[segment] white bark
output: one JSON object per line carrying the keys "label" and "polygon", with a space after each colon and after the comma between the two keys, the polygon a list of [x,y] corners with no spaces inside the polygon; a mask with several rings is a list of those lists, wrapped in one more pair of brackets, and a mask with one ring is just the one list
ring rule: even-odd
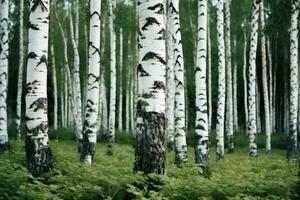
{"label": "white bark", "polygon": [[70,20],[71,40],[74,53],[74,60],[73,79],[74,79],[73,84],[74,96],[75,102],[75,110],[76,114],[75,115],[76,117],[75,122],[78,136],[79,135],[81,135],[83,125],[82,122],[82,106],[81,95],[80,76],[80,59],[77,41],[76,40],[76,32],[78,25],[76,24],[75,28],[75,32],[74,29],[72,15],[70,15]]}
{"label": "white bark", "polygon": [[290,114],[289,123],[288,148],[287,159],[291,159],[296,155],[297,147],[297,123],[298,115],[297,117],[298,111],[298,95],[299,91],[298,82],[299,77],[298,76],[298,31],[298,27],[299,5],[299,0],[295,0],[292,2],[291,15],[290,40],[290,105],[289,110]]}
{"label": "white bark", "polygon": [[121,27],[120,32],[120,60],[119,58],[120,66],[120,74],[119,83],[120,81],[119,90],[119,103],[118,120],[118,127],[119,131],[122,131],[123,129],[123,122],[122,117],[123,111],[122,107],[123,109],[123,31]]}
{"label": "white bark", "polygon": [[179,0],[170,0],[169,5],[169,10],[171,17],[172,37],[174,41],[174,56],[175,78],[175,134],[174,132],[175,148],[176,162],[182,162],[187,160],[187,152],[186,135],[185,106],[185,94],[184,65],[183,54],[181,36],[180,26],[179,7]]}
{"label": "white bark", "polygon": [[267,67],[267,56],[266,51],[267,45],[266,47],[265,27],[265,23],[264,6],[263,1],[261,1],[260,6],[260,17],[262,32],[261,38],[261,42],[262,68],[263,90],[264,104],[264,106],[265,124],[266,144],[266,153],[270,153],[271,151],[271,132],[270,115],[269,96],[268,82]]}
{"label": "white bark", "polygon": [[267,53],[268,57],[269,73],[268,75],[269,79],[269,87],[268,85],[269,91],[269,105],[270,121],[271,135],[274,129],[273,126],[274,125],[273,120],[274,116],[273,115],[272,108],[273,110],[273,72],[272,57],[272,53],[271,48],[270,39],[271,38],[267,37]]}
{"label": "white bark", "polygon": [[253,157],[257,156],[257,146],[256,142],[257,130],[257,124],[256,108],[257,104],[256,99],[257,94],[256,91],[256,57],[257,49],[258,31],[259,9],[259,3],[257,0],[253,0],[252,3],[252,12],[251,27],[250,48],[249,70],[249,80],[248,84],[249,92],[248,94],[249,100],[248,104],[249,108],[248,128],[249,142],[249,156]]}
{"label": "white bark", "polygon": [[195,157],[196,163],[199,163],[206,174],[209,169],[209,133],[208,135],[209,128],[208,117],[207,90],[206,81],[207,43],[207,35],[208,37],[207,30],[207,0],[198,0],[198,35],[197,54],[196,75],[195,79],[196,91],[196,112],[195,131],[196,135],[195,144],[196,142],[195,149]]}
{"label": "white bark", "polygon": [[87,90],[87,94],[85,120],[83,131],[83,136],[81,154],[81,161],[89,164],[94,162],[95,156],[95,151],[97,139],[97,128],[99,95],[100,67],[100,45],[101,23],[100,17],[101,15],[101,0],[90,0],[90,20],[89,51],[89,68]]}
{"label": "white bark", "polygon": [[116,1],[114,0],[110,0],[109,3],[109,20],[110,40],[110,78],[111,76],[110,83],[110,98],[109,105],[110,103],[109,110],[109,122],[108,139],[110,143],[113,143],[115,139],[115,124],[116,118],[115,120],[116,110],[116,42],[115,21],[115,7]]}
{"label": "white bark", "polygon": [[26,152],[28,168],[33,175],[37,175],[45,171],[48,171],[51,165],[51,153],[49,145],[48,130],[48,123],[47,86],[47,75],[48,53],[48,42],[49,20],[49,10],[50,8],[48,0],[43,0],[41,1],[30,1],[30,10],[28,36],[28,58],[27,62],[26,99],[26,128],[27,132],[26,141]]}
{"label": "white bark", "polygon": [[[238,126],[238,110],[237,93],[237,56],[235,56],[233,67],[233,131],[236,132],[237,132],[239,127]],[[235,37],[233,42],[234,50],[235,55],[237,55],[237,50],[236,39]]]}
{"label": "white bark", "polygon": [[166,85],[165,74],[166,76],[165,44],[164,33],[165,29],[164,22],[164,11],[163,0],[138,0],[139,16],[139,64],[137,69],[138,95],[137,107],[136,132],[135,171],[141,171],[147,174],[150,173],[154,173],[163,175],[166,174],[166,154],[165,137],[166,115],[165,95]]}
{"label": "white bark", "polygon": [[54,106],[53,115],[54,113],[54,122],[53,126],[55,130],[57,129],[58,125],[58,101],[57,90],[57,86],[56,69],[56,63],[55,61],[54,46],[52,41],[50,48],[52,61],[52,73],[53,89]]}
{"label": "white bark", "polygon": [[247,52],[248,40],[247,36],[246,27],[244,29],[244,41],[243,58],[243,73],[244,91],[244,105],[245,117],[246,131],[247,133],[248,117],[248,95],[247,74]]}
{"label": "white bark", "polygon": [[226,64],[226,129],[228,141],[228,151],[233,153],[234,149],[234,143],[233,138],[234,140],[233,127],[233,101],[232,80],[232,67],[231,46],[231,13],[230,15],[231,8],[230,10],[231,4],[231,0],[227,0],[225,4],[225,23],[226,25],[225,34]]}
{"label": "white bark", "polygon": [[24,19],[23,21],[24,9],[24,0],[20,0],[19,3],[19,65],[18,78],[18,82],[16,108],[16,130],[17,132],[16,137],[19,138],[21,137],[21,120],[22,100],[23,80],[24,57],[24,32],[23,27]]}
{"label": "white bark", "polygon": [[6,104],[7,99],[8,79],[8,65],[9,43],[8,21],[9,11],[9,0],[1,0],[0,3],[0,150],[7,150],[8,148],[8,143],[7,122],[7,102]]}
{"label": "white bark", "polygon": [[102,127],[104,131],[107,131],[108,129],[108,108],[107,99],[106,86],[105,88],[103,73],[101,76],[101,90],[102,106],[102,113],[101,111],[102,117]]}
{"label": "white bark", "polygon": [[168,9],[167,14],[167,34],[167,38],[166,36],[167,42],[167,46],[166,44],[167,52],[167,81],[166,100],[167,104],[166,105],[167,125],[168,145],[168,147],[171,151],[174,147],[174,122],[175,112],[174,114],[175,108],[175,100],[174,102],[175,94],[175,86],[174,61],[173,63],[174,57],[174,48],[172,34],[172,20],[171,13],[170,9]]}
{"label": "white bark", "polygon": [[209,11],[207,14],[207,21],[208,19],[207,26],[207,35],[208,43],[207,47],[208,55],[208,76],[207,80],[208,88],[208,113],[209,133],[212,129],[212,54],[211,41],[210,28]]}
{"label": "white bark", "polygon": [[219,160],[223,158],[224,156],[224,124],[225,118],[224,120],[225,110],[225,100],[226,96],[225,89],[226,85],[225,72],[225,51],[224,30],[224,5],[223,0],[219,0],[217,4],[217,32],[218,54],[218,96],[217,117],[217,125],[216,129],[217,139],[217,144],[216,159]]}

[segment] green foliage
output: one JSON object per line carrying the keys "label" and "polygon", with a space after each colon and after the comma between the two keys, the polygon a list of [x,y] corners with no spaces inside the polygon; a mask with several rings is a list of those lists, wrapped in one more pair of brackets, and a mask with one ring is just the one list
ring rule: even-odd
{"label": "green foliage", "polygon": [[[140,173],[133,175],[134,150],[131,145],[133,137],[125,133],[117,133],[116,141],[122,141],[118,144],[114,144],[114,156],[107,156],[107,143],[97,143],[96,162],[91,166],[80,163],[76,142],[70,139],[71,130],[61,130],[59,131],[51,131],[52,138],[66,140],[51,140],[51,146],[54,157],[54,167],[51,172],[37,178],[33,177],[27,172],[23,141],[11,141],[12,150],[8,153],[0,154],[0,199],[82,199],[86,200],[93,199],[151,199],[155,200],[162,199],[259,199],[295,199],[299,198],[298,164],[294,162],[288,162],[284,159],[285,155],[285,150],[274,149],[271,155],[265,155],[264,149],[260,149],[258,158],[252,160],[247,156],[248,152],[247,147],[242,142],[247,143],[245,135],[237,136],[237,141],[243,145],[232,154],[226,154],[224,160],[216,162],[214,147],[211,151],[211,167],[212,173],[209,178],[204,177],[199,174],[199,167],[194,162],[194,154],[193,149],[189,147],[189,161],[179,168],[174,162],[174,152],[168,152],[168,172],[167,177],[152,175],[144,176]],[[283,138],[276,133],[273,146]]]}

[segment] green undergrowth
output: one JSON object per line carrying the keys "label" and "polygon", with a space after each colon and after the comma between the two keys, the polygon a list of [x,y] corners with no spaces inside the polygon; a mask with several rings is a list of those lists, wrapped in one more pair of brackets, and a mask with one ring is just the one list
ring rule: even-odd
{"label": "green undergrowth", "polygon": [[[299,199],[300,188],[298,184],[298,168],[296,162],[287,162],[284,158],[286,151],[279,149],[274,149],[271,155],[265,155],[263,149],[259,149],[259,157],[251,159],[247,156],[247,148],[240,147],[232,154],[226,154],[222,161],[216,162],[214,147],[211,152],[211,163],[212,173],[209,178],[202,177],[199,173],[199,168],[194,163],[194,155],[192,147],[189,148],[189,161],[179,167],[174,164],[174,152],[168,152],[168,173],[166,177],[162,177],[154,175],[144,176],[140,174],[134,175],[132,170],[134,161],[134,150],[132,144],[133,139],[124,133],[118,133],[116,140],[121,142],[114,145],[114,156],[107,156],[107,144],[98,142],[97,148],[96,163],[90,166],[79,162],[79,155],[76,151],[77,145],[72,139],[71,135],[61,130],[61,135],[51,133],[51,144],[54,160],[53,170],[37,178],[33,177],[27,172],[23,141],[11,141],[11,148],[10,152],[0,154],[0,199],[42,199],[80,199],[84,200],[95,199],[151,199],[155,200],[164,199],[188,200],[199,199]],[[99,136],[101,138],[105,140],[104,136]]]}

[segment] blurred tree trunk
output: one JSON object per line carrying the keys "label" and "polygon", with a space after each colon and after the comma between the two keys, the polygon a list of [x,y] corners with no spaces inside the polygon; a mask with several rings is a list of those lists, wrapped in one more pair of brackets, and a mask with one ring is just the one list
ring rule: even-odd
{"label": "blurred tree trunk", "polygon": [[299,11],[300,1],[298,0],[293,0],[291,8],[291,17],[290,40],[290,100],[289,115],[290,113],[289,123],[288,146],[287,159],[291,159],[295,157],[297,152],[297,125],[298,115],[297,117],[298,111],[298,98],[299,90],[298,83],[299,79],[298,74],[298,39],[298,23]]}
{"label": "blurred tree trunk", "polygon": [[95,154],[97,138],[97,127],[98,113],[99,105],[98,107],[99,100],[99,96],[100,66],[100,45],[101,23],[100,17],[101,15],[101,1],[97,0],[90,0],[90,25],[89,48],[89,66],[88,81],[87,90],[86,113],[83,131],[83,136],[81,154],[80,158],[82,162],[90,164],[95,161]]}
{"label": "blurred tree trunk", "polygon": [[28,58],[27,62],[26,97],[26,128],[27,132],[25,145],[26,149],[27,165],[29,171],[35,176],[47,171],[51,168],[52,162],[52,157],[49,144],[48,131],[48,118],[47,89],[47,76],[48,54],[48,38],[50,5],[48,0],[42,1],[30,1],[30,9],[28,35]]}
{"label": "blurred tree trunk", "polygon": [[208,10],[207,15],[207,21],[208,19],[207,26],[207,31],[208,43],[207,47],[208,55],[208,77],[207,81],[208,87],[208,119],[209,127],[208,129],[210,133],[212,130],[212,53],[211,42],[210,25],[210,17],[209,19],[210,14]]}
{"label": "blurred tree trunk", "polygon": [[257,82],[256,69],[256,55],[257,51],[258,33],[259,10],[259,6],[260,0],[253,0],[252,3],[252,13],[251,26],[250,47],[249,69],[249,80],[248,84],[249,91],[248,95],[249,99],[248,104],[249,113],[248,124],[249,148],[249,156],[254,157],[258,156],[257,155],[257,146],[256,142],[257,132],[257,99],[256,101],[257,95],[256,86]]}
{"label": "blurred tree trunk", "polygon": [[56,130],[58,126],[58,97],[57,92],[58,94],[57,87],[57,83],[56,66],[55,58],[54,47],[54,43],[52,40],[50,48],[52,61],[52,75],[53,87],[54,109],[54,129]]}
{"label": "blurred tree trunk", "polygon": [[249,115],[248,108],[248,97],[247,74],[247,48],[248,44],[247,31],[246,31],[247,29],[244,24],[244,42],[243,59],[243,72],[244,90],[244,101],[245,117],[246,133],[247,131],[248,119]]}
{"label": "blurred tree trunk", "polygon": [[225,72],[226,74],[225,65],[225,51],[224,30],[224,5],[223,1],[218,1],[217,6],[217,35],[218,57],[218,96],[217,115],[216,138],[217,142],[216,159],[219,160],[223,158],[224,156],[224,136],[225,114],[225,109],[226,97],[225,99],[226,91],[225,89],[226,85],[226,81]]}
{"label": "blurred tree trunk", "polygon": [[166,143],[165,139],[166,119],[165,98],[166,82],[165,78],[166,72],[166,64],[164,30],[165,30],[164,21],[164,11],[163,0],[152,0],[148,1],[140,1],[138,5],[139,15],[139,56],[138,54],[139,62],[137,70],[138,95],[136,117],[136,138],[135,161],[134,172],[141,171],[146,174],[150,173],[154,173],[162,175],[166,174]]}
{"label": "blurred tree trunk", "polygon": [[237,55],[237,47],[236,42],[236,38],[235,36],[233,43],[235,57],[234,61],[233,70],[233,131],[236,132],[237,132],[239,128],[238,123],[238,109],[237,92],[237,59],[238,59],[236,55]]}
{"label": "blurred tree trunk", "polygon": [[[17,130],[16,137],[19,139],[21,136],[21,120],[22,112],[21,114],[22,108],[22,97],[23,85],[24,57],[24,31],[23,26],[24,18],[23,20],[24,10],[24,0],[20,0],[19,3],[19,65],[18,78],[18,82],[16,106],[16,132]],[[57,126],[57,121],[55,121],[56,123],[56,128]]]}
{"label": "blurred tree trunk", "polygon": [[119,131],[123,131],[123,118],[122,120],[123,108],[122,110],[123,106],[123,31],[121,27],[120,32],[120,40],[119,38],[120,46],[120,60],[119,58],[120,66],[120,74],[119,83],[120,81],[119,90],[119,101],[118,122],[118,127]]}

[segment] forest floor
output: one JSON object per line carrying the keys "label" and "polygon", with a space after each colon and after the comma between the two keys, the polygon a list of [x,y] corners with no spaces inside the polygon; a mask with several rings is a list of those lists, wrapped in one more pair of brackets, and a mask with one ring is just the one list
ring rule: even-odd
{"label": "forest floor", "polygon": [[11,151],[7,153],[0,153],[0,199],[44,199],[82,199],[86,200],[93,199],[151,199],[155,200],[164,199],[192,200],[199,199],[300,199],[299,181],[297,176],[298,170],[296,162],[288,162],[284,159],[286,151],[278,149],[273,150],[271,155],[265,155],[263,149],[259,149],[259,157],[251,159],[247,156],[247,147],[237,148],[233,154],[225,154],[225,158],[220,162],[215,162],[215,151],[212,147],[211,156],[212,175],[208,179],[199,175],[198,166],[193,163],[194,159],[193,148],[189,147],[189,161],[179,167],[174,164],[174,152],[168,152],[168,173],[166,178],[153,175],[145,177],[140,174],[133,175],[134,149],[130,143],[131,139],[123,136],[119,137],[120,144],[114,144],[114,156],[107,156],[107,143],[97,143],[96,163],[90,166],[79,163],[79,155],[76,150],[76,142],[69,140],[60,140],[52,139],[51,144],[54,161],[53,170],[38,178],[34,178],[27,172],[23,141],[11,141]]}

